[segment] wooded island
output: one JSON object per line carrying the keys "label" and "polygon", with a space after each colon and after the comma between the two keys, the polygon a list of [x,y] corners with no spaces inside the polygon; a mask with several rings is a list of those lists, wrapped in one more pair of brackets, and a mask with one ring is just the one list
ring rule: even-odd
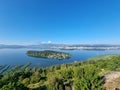
{"label": "wooded island", "polygon": [[71,56],[69,53],[61,52],[49,50],[45,50],[43,51],[27,51],[27,55],[29,56],[41,58],[54,59],[62,60],[65,59],[69,59]]}

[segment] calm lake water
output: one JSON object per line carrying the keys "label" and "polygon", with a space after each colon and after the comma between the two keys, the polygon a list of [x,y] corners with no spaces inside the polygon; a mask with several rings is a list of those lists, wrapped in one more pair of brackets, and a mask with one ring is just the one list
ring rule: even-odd
{"label": "calm lake water", "polygon": [[110,50],[100,51],[96,51],[92,50],[94,51],[82,50],[56,50],[55,48],[55,51],[60,51],[69,53],[73,56],[69,59],[63,60],[54,60],[50,59],[36,58],[27,56],[26,53],[29,50],[43,50],[41,49],[0,49],[0,65],[4,65],[7,64],[12,66],[15,65],[26,64],[27,62],[31,62],[32,64],[32,66],[41,67],[45,67],[57,64],[70,63],[72,62],[85,60],[91,57],[100,55],[111,54],[120,54],[120,50]]}

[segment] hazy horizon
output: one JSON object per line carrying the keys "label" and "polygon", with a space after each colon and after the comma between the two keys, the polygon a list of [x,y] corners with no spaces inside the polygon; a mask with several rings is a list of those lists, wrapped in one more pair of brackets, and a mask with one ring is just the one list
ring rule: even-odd
{"label": "hazy horizon", "polygon": [[0,45],[14,45],[12,46],[16,45],[20,46],[18,45],[23,46],[27,46],[31,45],[29,46],[34,45],[91,45],[89,46],[95,45],[99,45],[100,46],[104,45],[108,46],[106,45],[110,46],[108,45],[113,46],[118,46],[116,45],[120,46],[120,44],[102,44],[104,43],[98,44],[96,44],[92,43],[94,44],[85,43],[87,44],[83,43],[85,44],[79,43],[72,43],[74,44],[68,43],[44,43],[34,44],[36,43],[30,44],[22,44],[24,43],[16,44],[9,44],[11,43],[8,44],[0,43]]}

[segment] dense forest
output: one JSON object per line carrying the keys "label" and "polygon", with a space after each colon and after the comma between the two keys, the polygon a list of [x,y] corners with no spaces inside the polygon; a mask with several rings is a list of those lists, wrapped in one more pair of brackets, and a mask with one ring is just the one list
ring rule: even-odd
{"label": "dense forest", "polygon": [[43,51],[27,51],[26,55],[27,54],[29,56],[40,58],[52,59],[56,59],[60,60],[67,59],[71,58],[71,55],[68,53],[55,51],[49,50],[45,50]]}
{"label": "dense forest", "polygon": [[86,60],[86,61],[70,63],[71,64],[64,64],[52,66],[44,68],[30,68],[30,63],[28,63],[25,65],[21,65],[13,67],[7,66],[9,65],[0,66],[0,90],[105,90],[104,84],[105,82],[104,76],[108,73],[112,71],[120,71],[120,55],[105,55],[103,56],[96,57]]}

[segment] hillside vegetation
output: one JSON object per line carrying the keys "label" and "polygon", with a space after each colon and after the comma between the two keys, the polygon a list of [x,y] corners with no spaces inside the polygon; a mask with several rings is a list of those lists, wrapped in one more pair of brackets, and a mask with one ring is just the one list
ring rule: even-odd
{"label": "hillside vegetation", "polygon": [[0,69],[0,90],[106,90],[104,89],[111,90],[115,90],[113,89],[118,87],[107,88],[109,87],[105,86],[106,82],[106,75],[107,75],[112,72],[119,72],[120,70],[120,55],[104,55],[106,56],[101,56],[92,58],[88,60],[81,62],[74,62],[76,63],[57,65],[45,68],[29,68],[29,63],[23,66],[17,66],[13,68],[6,72],[1,72],[5,70],[4,68],[6,68],[9,66],[1,66]]}

